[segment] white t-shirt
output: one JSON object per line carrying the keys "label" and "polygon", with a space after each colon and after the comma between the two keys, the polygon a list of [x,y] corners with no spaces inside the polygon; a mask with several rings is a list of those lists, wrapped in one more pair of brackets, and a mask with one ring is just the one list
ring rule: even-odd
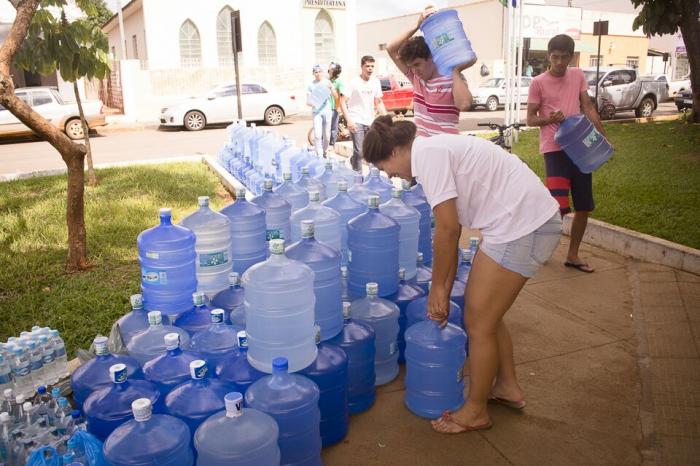
{"label": "white t-shirt", "polygon": [[380,81],[373,75],[366,81],[359,76],[354,76],[346,87],[344,94],[348,97],[347,105],[350,118],[356,123],[362,124],[370,126],[374,119],[375,113],[374,99],[382,97],[382,93]]}
{"label": "white t-shirt", "polygon": [[432,208],[447,200],[456,198],[457,210],[460,224],[468,228],[480,230],[485,241],[494,244],[500,244],[512,241],[533,232],[559,211],[559,205],[533,171],[516,156],[509,153],[487,140],[472,136],[443,134],[430,137],[416,137],[412,146],[411,162],[412,174],[422,186],[428,201]]}

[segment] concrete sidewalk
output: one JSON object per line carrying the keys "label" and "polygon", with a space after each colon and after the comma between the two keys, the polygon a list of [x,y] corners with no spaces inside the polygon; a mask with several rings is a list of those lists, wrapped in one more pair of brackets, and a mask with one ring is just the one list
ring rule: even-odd
{"label": "concrete sidewalk", "polygon": [[494,425],[491,430],[453,436],[440,435],[432,431],[428,422],[411,414],[404,406],[403,368],[399,378],[378,390],[376,404],[369,411],[351,418],[349,436],[341,443],[323,451],[324,462],[329,465],[442,465],[491,464],[557,465],[698,464],[700,456],[700,277],[662,266],[638,262],[584,244],[583,255],[597,270],[589,275],[562,266],[568,240],[565,236],[551,261],[527,285],[505,318],[513,336],[518,374],[529,404],[522,414],[500,406],[489,408]]}

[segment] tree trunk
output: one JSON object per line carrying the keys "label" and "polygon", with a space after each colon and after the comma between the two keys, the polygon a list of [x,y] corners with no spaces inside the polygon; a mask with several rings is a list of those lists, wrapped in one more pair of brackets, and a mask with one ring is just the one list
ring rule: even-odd
{"label": "tree trunk", "polygon": [[84,134],[84,139],[86,150],[86,157],[88,169],[88,184],[92,187],[98,186],[98,179],[97,179],[93,164],[89,134],[89,128],[86,121],[78,88],[77,82],[76,80],[73,84],[74,91]]}
{"label": "tree trunk", "polygon": [[684,0],[683,5],[684,10],[681,14],[680,28],[687,54],[690,67],[690,76],[692,92],[693,106],[693,112],[691,118],[694,123],[700,123],[700,21],[699,17],[700,13],[700,2],[697,0]]}
{"label": "tree trunk", "polygon": [[85,180],[84,167],[84,156],[70,158],[66,163],[67,167],[67,190],[66,219],[68,231],[68,250],[67,269],[71,271],[88,269],[89,265],[87,258],[87,252],[86,235],[84,211],[84,184]]}

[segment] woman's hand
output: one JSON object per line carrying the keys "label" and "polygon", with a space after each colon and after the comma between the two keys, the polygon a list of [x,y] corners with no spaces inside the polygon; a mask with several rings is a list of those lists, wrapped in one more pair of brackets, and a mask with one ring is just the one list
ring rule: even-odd
{"label": "woman's hand", "polygon": [[430,290],[428,300],[428,317],[432,320],[437,321],[442,328],[447,324],[449,315],[449,292],[442,286],[432,284]]}

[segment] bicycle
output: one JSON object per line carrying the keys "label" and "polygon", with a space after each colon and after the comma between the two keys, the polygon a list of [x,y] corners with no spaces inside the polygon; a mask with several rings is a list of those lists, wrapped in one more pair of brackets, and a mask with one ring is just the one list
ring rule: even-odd
{"label": "bicycle", "polygon": [[477,126],[482,127],[488,127],[492,130],[498,130],[498,135],[488,139],[511,153],[512,146],[510,144],[512,134],[512,129],[518,130],[527,125],[520,123],[515,123],[508,125],[502,125],[491,122],[485,122],[481,123],[477,123]]}
{"label": "bicycle", "polygon": [[[349,141],[351,138],[351,134],[349,129],[347,128],[344,116],[340,113],[338,123],[338,133],[336,139],[337,142],[344,141]],[[314,140],[313,125],[312,128],[308,131],[307,135],[307,139],[310,146],[314,146]]]}

